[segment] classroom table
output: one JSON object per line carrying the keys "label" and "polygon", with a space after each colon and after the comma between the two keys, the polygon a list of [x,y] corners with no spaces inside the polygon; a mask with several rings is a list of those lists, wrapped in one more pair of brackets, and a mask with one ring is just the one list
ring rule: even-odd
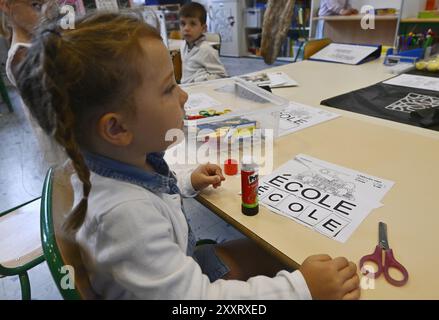
{"label": "classroom table", "polygon": [[378,222],[382,221],[388,223],[389,241],[396,257],[407,269],[410,275],[409,282],[403,287],[395,287],[386,282],[383,276],[375,280],[375,289],[362,290],[362,299],[439,299],[439,278],[437,274],[439,267],[439,233],[436,228],[439,224],[439,210],[437,205],[439,173],[439,132],[420,128],[319,105],[321,100],[376,83],[391,77],[382,64],[382,59],[356,66],[310,61],[305,61],[274,68],[269,71],[283,71],[300,83],[299,87],[274,89],[274,93],[287,99],[339,113],[341,117],[280,138],[274,142],[274,168],[302,153],[326,161],[395,182],[392,188],[382,200],[384,206],[374,209],[345,243],[337,242],[301,225],[290,219],[274,213],[261,205],[259,214],[252,217],[241,214],[240,176],[228,177],[220,189],[208,189],[197,196],[197,200],[249,237],[290,265],[298,266],[308,255],[326,253],[333,257],[344,256],[358,264],[361,257],[372,252],[378,241]]}

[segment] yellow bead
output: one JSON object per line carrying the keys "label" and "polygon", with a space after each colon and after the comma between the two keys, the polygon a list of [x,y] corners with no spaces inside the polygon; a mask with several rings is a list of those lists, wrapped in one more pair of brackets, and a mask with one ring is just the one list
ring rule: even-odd
{"label": "yellow bead", "polygon": [[436,61],[433,61],[429,62],[427,66],[427,70],[432,72],[439,71],[439,63]]}
{"label": "yellow bead", "polygon": [[426,69],[427,65],[428,64],[424,61],[419,61],[421,62],[417,62],[416,65],[416,69],[418,70],[422,70]]}

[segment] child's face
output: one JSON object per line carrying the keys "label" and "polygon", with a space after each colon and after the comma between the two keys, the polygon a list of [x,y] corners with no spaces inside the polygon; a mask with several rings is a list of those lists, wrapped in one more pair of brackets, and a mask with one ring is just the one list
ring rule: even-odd
{"label": "child's face", "polygon": [[165,141],[166,132],[171,129],[183,129],[184,105],[189,96],[176,84],[173,68],[169,52],[161,40],[156,40],[146,39],[141,41],[142,46],[147,53],[145,58],[146,62],[142,64],[144,79],[141,85],[135,93],[136,114],[131,121],[130,130],[133,134],[133,143],[137,150],[144,152],[156,152],[163,151],[174,141]]}
{"label": "child's face", "polygon": [[206,24],[202,24],[199,19],[200,18],[192,17],[180,17],[180,30],[183,36],[184,40],[185,40],[190,43],[192,43],[198,39],[205,32],[207,28]]}

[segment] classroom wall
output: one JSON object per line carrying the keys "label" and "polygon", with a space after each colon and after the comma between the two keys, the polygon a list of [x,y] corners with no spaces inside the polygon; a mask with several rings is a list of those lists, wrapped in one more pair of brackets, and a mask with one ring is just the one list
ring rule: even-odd
{"label": "classroom wall", "polygon": [[402,18],[412,17],[416,17],[419,11],[424,10],[427,0],[351,0],[352,6],[358,9],[365,5],[371,5],[377,8],[401,8],[403,2]]}
{"label": "classroom wall", "polygon": [[[400,9],[402,0],[351,0],[351,2],[352,6],[358,9],[365,5],[370,5],[374,7],[375,8],[395,8]],[[408,1],[412,1],[414,0],[410,0]]]}
{"label": "classroom wall", "polygon": [[426,4],[427,0],[405,0],[404,2],[402,14],[402,18],[410,18],[417,17],[418,12],[425,9]]}

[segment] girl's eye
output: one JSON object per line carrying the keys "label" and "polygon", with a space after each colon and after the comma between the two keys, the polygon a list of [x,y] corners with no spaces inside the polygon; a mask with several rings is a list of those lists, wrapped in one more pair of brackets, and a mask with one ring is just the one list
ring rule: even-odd
{"label": "girl's eye", "polygon": [[31,6],[32,4],[32,7],[36,10],[41,11],[42,5],[40,2],[32,2]]}
{"label": "girl's eye", "polygon": [[166,89],[165,94],[169,94],[172,93],[173,89],[177,86],[174,84],[172,85],[168,88]]}

